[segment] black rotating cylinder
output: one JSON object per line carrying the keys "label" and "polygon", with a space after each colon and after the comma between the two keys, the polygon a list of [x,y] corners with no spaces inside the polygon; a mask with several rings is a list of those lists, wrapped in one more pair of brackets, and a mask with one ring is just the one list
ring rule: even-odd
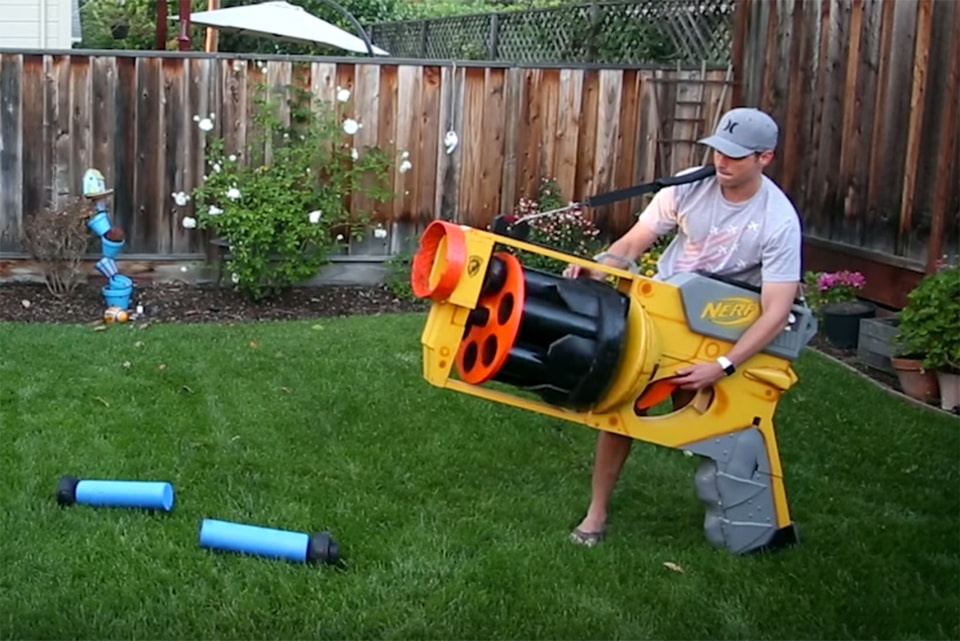
{"label": "black rotating cylinder", "polygon": [[[551,405],[584,411],[601,399],[614,381],[626,341],[629,298],[606,283],[590,278],[574,280],[539,270],[523,267],[524,299],[519,332],[504,364],[492,379],[536,394]],[[505,266],[499,258],[493,257],[482,290],[483,294],[497,293],[504,284]]]}

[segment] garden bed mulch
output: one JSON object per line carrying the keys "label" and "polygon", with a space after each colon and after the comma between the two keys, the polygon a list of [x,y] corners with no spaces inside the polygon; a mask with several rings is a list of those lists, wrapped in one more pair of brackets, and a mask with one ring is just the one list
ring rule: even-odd
{"label": "garden bed mulch", "polygon": [[[293,288],[276,297],[257,302],[244,299],[227,286],[176,284],[136,284],[130,307],[132,312],[139,302],[144,307],[144,316],[138,321],[157,322],[234,322],[280,320],[300,320],[320,317],[362,315],[425,310],[424,302],[400,299],[384,286],[365,287],[336,285]],[[63,323],[94,323],[100,320],[105,308],[99,286],[92,284],[81,286],[63,301],[53,297],[43,284],[12,283],[0,285],[0,321]]]}

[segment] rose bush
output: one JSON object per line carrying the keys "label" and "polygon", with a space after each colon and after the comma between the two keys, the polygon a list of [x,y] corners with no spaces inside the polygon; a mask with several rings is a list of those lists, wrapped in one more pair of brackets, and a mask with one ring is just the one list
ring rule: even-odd
{"label": "rose bush", "polygon": [[[591,219],[585,215],[582,208],[573,206],[562,198],[555,180],[544,178],[541,182],[536,200],[522,197],[514,209],[511,219],[515,221],[528,217],[529,233],[528,240],[533,243],[576,256],[589,257],[599,252],[599,230]],[[532,252],[518,251],[517,254],[525,266],[554,273],[561,273],[566,266],[567,262]],[[568,209],[547,215],[538,215],[564,208],[570,205]]]}
{"label": "rose bush", "polygon": [[[306,90],[290,88],[288,125],[278,116],[277,99],[261,91],[252,120],[252,132],[243,151],[227,151],[223,138],[211,135],[206,147],[207,173],[190,194],[173,194],[178,205],[185,206],[192,200],[195,216],[183,217],[184,227],[213,230],[228,246],[226,267],[237,290],[255,300],[274,293],[313,276],[342,245],[347,234],[363,232],[371,215],[369,211],[350,212],[348,196],[362,192],[371,202],[384,202],[393,197],[388,180],[392,158],[374,145],[358,150],[343,140],[344,134],[353,136],[362,125],[351,119],[343,119],[337,109],[314,99]],[[194,117],[202,131],[212,132],[215,115],[206,118]],[[349,91],[338,91],[339,102],[349,102]]]}

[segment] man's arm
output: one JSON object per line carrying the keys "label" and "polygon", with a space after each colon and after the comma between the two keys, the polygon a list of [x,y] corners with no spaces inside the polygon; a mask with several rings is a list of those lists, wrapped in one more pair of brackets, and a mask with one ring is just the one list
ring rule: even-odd
{"label": "man's arm", "polygon": [[741,336],[726,357],[737,367],[750,358],[761,351],[779,335],[787,324],[790,312],[798,290],[798,282],[767,282],[761,286],[761,315]]}
{"label": "man's arm", "polygon": [[[659,235],[642,220],[638,220],[625,234],[611,244],[595,262],[621,269],[629,269],[639,256],[655,243]],[[604,272],[570,264],[564,269],[563,276],[570,278],[577,278],[584,274],[596,279],[602,280],[606,276]]]}
{"label": "man's arm", "polygon": [[[737,367],[762,350],[779,335],[786,325],[798,287],[798,282],[767,282],[761,286],[761,315],[740,337],[733,347],[725,356]],[[695,390],[712,385],[724,377],[725,373],[722,366],[716,360],[697,364],[678,371],[678,376],[674,380],[681,389]]]}
{"label": "man's arm", "polygon": [[770,236],[765,239],[761,260],[761,315],[744,333],[726,356],[736,367],[764,349],[786,326],[793,303],[798,293],[802,277],[802,234],[797,213],[790,204],[781,203],[782,222],[770,231]]}
{"label": "man's arm", "polygon": [[[761,260],[761,315],[741,336],[725,357],[737,368],[772,342],[786,326],[792,305],[797,293],[801,277],[801,236],[798,219],[794,213],[784,218],[785,222],[771,232],[764,244]],[[677,382],[683,389],[694,390],[712,385],[726,375],[720,363],[714,361],[702,363],[680,370]]]}
{"label": "man's arm", "polygon": [[[662,234],[675,227],[677,215],[674,188],[668,187],[657,193],[651,202],[628,231],[615,241],[603,253],[607,255],[596,262],[622,269],[628,268],[646,251],[652,246]],[[576,265],[570,265],[564,270],[564,275],[571,278],[576,278],[583,272],[591,271]],[[590,275],[601,280],[605,277],[604,272],[595,271]]]}

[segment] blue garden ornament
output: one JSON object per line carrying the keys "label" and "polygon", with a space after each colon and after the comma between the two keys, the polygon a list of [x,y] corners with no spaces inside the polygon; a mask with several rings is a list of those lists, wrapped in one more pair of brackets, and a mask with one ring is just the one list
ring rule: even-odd
{"label": "blue garden ornament", "polygon": [[89,229],[101,239],[102,258],[96,263],[96,268],[109,282],[101,289],[107,308],[125,312],[129,309],[134,285],[130,278],[119,274],[116,258],[121,252],[125,244],[125,235],[121,229],[114,226],[109,213],[108,197],[113,194],[114,189],[108,189],[102,172],[94,168],[90,168],[83,175],[83,195],[95,202],[96,212],[87,222]]}

